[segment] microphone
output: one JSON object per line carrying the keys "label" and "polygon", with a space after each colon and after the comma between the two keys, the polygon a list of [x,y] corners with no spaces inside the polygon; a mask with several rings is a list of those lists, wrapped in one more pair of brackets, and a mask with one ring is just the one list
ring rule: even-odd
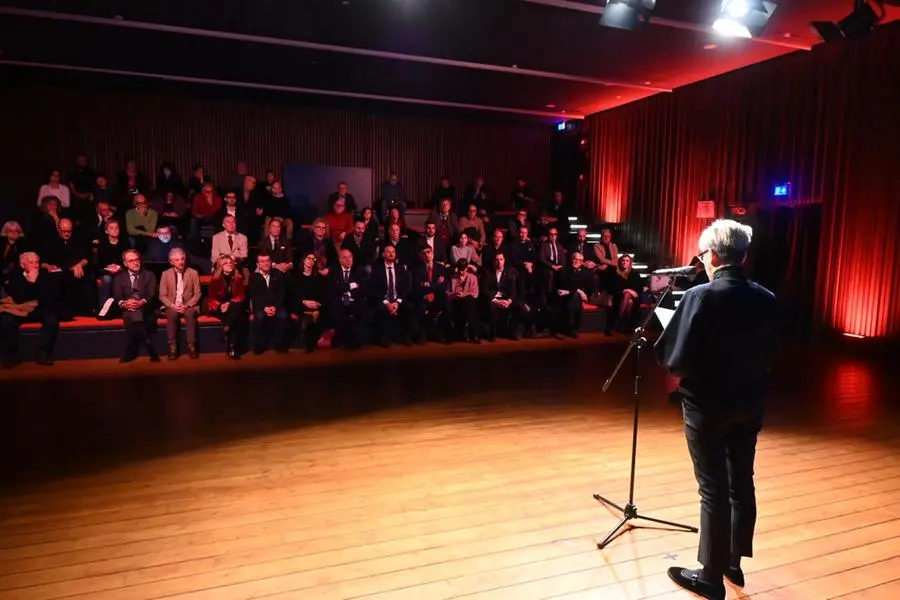
{"label": "microphone", "polygon": [[659,269],[652,272],[653,275],[684,276],[695,274],[697,270],[695,266],[688,265],[687,266]]}

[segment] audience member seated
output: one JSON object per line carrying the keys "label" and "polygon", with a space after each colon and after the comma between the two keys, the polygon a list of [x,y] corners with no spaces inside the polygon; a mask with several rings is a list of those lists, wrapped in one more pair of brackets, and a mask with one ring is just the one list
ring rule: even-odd
{"label": "audience member seated", "polygon": [[462,258],[457,261],[450,282],[450,288],[447,296],[449,309],[454,325],[455,339],[475,344],[480,343],[478,336],[477,301],[479,294],[479,287],[477,277],[471,272],[469,264],[466,259]]}
{"label": "audience member seated", "polygon": [[194,196],[191,210],[190,233],[190,237],[195,240],[200,239],[204,237],[203,229],[214,229],[216,218],[222,210],[222,199],[215,193],[215,186],[211,183],[205,183],[200,194]]}
{"label": "audience member seated", "polygon": [[244,225],[238,220],[239,231],[249,236],[251,235],[255,237],[260,229],[264,220],[264,210],[266,190],[257,186],[257,179],[251,175],[244,177],[244,185],[239,195],[237,205],[241,215],[245,216],[248,221],[246,231],[240,228]]}
{"label": "audience member seated", "polygon": [[317,257],[317,267],[321,275],[326,278],[329,274],[329,268],[338,263],[338,252],[328,236],[328,227],[326,223],[323,219],[318,219],[312,223],[311,233],[304,232],[298,245],[298,251],[304,254],[311,253]]}
{"label": "audience member seated", "polygon": [[[488,239],[483,220],[478,214],[478,207],[474,204],[469,204],[467,208],[466,214],[458,219],[458,225],[461,231],[465,231],[469,235],[470,241],[474,246],[479,256],[481,255],[483,245],[487,243]],[[467,230],[472,229],[477,232],[477,237]]]}
{"label": "audience member seated", "polygon": [[455,267],[462,260],[466,261],[467,267],[471,272],[476,273],[478,270],[474,258],[476,254],[474,248],[470,245],[468,236],[465,232],[461,232],[458,236],[457,241],[450,249],[450,264]]}
{"label": "audience member seated", "polygon": [[197,339],[198,328],[197,319],[201,294],[198,272],[186,266],[187,258],[185,251],[179,247],[170,251],[169,258],[170,268],[163,272],[160,281],[159,300],[165,310],[167,329],[168,359],[175,360],[179,357],[178,334],[181,319],[184,318],[189,358],[194,359],[199,358]]}
{"label": "audience member seated", "polygon": [[97,174],[89,165],[87,156],[81,152],[76,158],[76,165],[67,172],[65,180],[70,192],[71,205],[78,220],[92,212],[91,208],[94,201],[92,190],[96,180]]}
{"label": "audience member seated", "polygon": [[266,200],[266,204],[264,210],[265,223],[264,228],[268,230],[268,223],[273,219],[280,219],[282,222],[282,228],[288,240],[293,239],[294,225],[291,215],[291,208],[289,200],[283,191],[283,187],[280,181],[273,182],[271,192]]}
{"label": "audience member seated", "polygon": [[158,194],[163,196],[171,192],[184,203],[184,210],[182,214],[187,212],[187,205],[184,201],[184,197],[187,191],[181,177],[175,167],[171,162],[165,161],[158,167],[155,184]]}
{"label": "audience member seated", "polygon": [[[451,208],[456,206],[457,201],[455,188],[452,184],[450,178],[446,176],[442,176],[439,185],[434,189],[427,208],[431,208],[432,212],[436,211],[440,212],[440,207],[443,201],[449,201]],[[451,236],[455,234],[455,231]]]}
{"label": "audience member seated", "polygon": [[31,231],[34,241],[33,245],[40,245],[57,237],[58,233],[59,221],[64,217],[64,212],[61,210],[59,200],[54,196],[46,196],[41,200],[40,209],[31,228]]}
{"label": "audience member seated", "polygon": [[406,198],[403,186],[399,181],[398,174],[394,172],[389,174],[389,179],[381,184],[378,202],[381,219],[386,220],[392,208],[398,209],[401,215],[406,211]]}
{"label": "audience member seated", "polygon": [[433,247],[423,243],[420,252],[421,261],[413,267],[411,299],[415,313],[412,325],[416,341],[421,344],[425,343],[429,337],[443,343],[446,335],[450,318],[447,303],[448,274],[445,266],[436,259]]}
{"label": "audience member seated", "polygon": [[306,352],[313,352],[322,333],[323,313],[323,306],[325,299],[325,281],[316,268],[317,259],[313,253],[307,253],[303,258],[302,263],[298,271],[294,287],[297,303],[294,308],[294,312],[300,317],[300,335]]}
{"label": "audience member seated", "polygon": [[127,239],[121,235],[121,226],[118,221],[110,220],[105,222],[105,232],[97,247],[96,262],[98,307],[103,307],[112,296],[112,283],[115,276],[124,269],[123,258],[124,252],[131,248]]}
{"label": "audience member seated", "polygon": [[449,258],[449,244],[436,236],[437,226],[434,221],[428,220],[425,225],[425,232],[420,245],[422,244],[432,249],[433,255],[435,261],[444,265],[448,264]]}
{"label": "audience member seated", "polygon": [[112,211],[115,212],[120,208],[120,202],[113,189],[109,187],[108,179],[103,174],[98,174],[92,191],[93,201],[95,203],[104,202],[108,203]]}
{"label": "audience member seated", "polygon": [[605,333],[610,336],[617,327],[629,333],[637,326],[637,321],[640,316],[640,296],[646,288],[638,272],[633,269],[632,258],[626,254],[618,259],[616,268],[611,279],[610,295],[611,297],[607,312],[606,329]]}
{"label": "audience member seated", "polygon": [[466,206],[475,205],[478,210],[492,208],[489,204],[489,193],[485,185],[485,181],[483,175],[478,175],[473,182],[467,185],[464,193],[463,202]]}
{"label": "audience member seated", "polygon": [[261,188],[261,190],[268,194],[271,194],[275,183],[277,179],[276,173],[270,169],[266,169],[264,173],[264,184]]}
{"label": "audience member seated", "polygon": [[90,248],[85,242],[73,233],[73,224],[71,220],[64,218],[59,221],[58,235],[43,244],[42,254],[43,258],[42,268],[51,273],[59,273],[61,278],[63,305],[61,312],[62,320],[68,320],[77,315],[91,314],[95,305],[95,284],[91,275],[90,260]]}
{"label": "audience member seated", "polygon": [[62,209],[69,209],[71,204],[70,189],[65,185],[61,183],[61,175],[59,170],[54,169],[50,172],[48,183],[41,185],[37,198],[37,205],[40,209],[42,205],[42,200],[49,195],[57,198]]}
{"label": "audience member seated", "polygon": [[232,190],[225,193],[223,200],[223,206],[219,216],[220,223],[228,216],[232,217],[235,221],[236,230],[246,236],[253,235],[255,231],[252,226],[255,220],[254,216],[247,213],[244,207],[240,206],[238,202],[237,192]]}
{"label": "audience member seated", "polygon": [[389,244],[383,251],[383,259],[373,266],[368,288],[371,307],[374,313],[378,342],[383,347],[389,347],[391,339],[398,339],[406,345],[410,345],[410,318],[414,315],[409,300],[410,280],[407,268],[397,261],[396,249]]}
{"label": "audience member seated", "polygon": [[193,200],[199,195],[203,194],[206,187],[209,186],[214,186],[211,176],[206,173],[204,165],[200,164],[195,164],[192,169],[193,173],[189,179],[187,185],[187,192],[189,197]]}
{"label": "audience member seated", "polygon": [[460,231],[457,215],[452,212],[451,200],[447,198],[443,198],[438,205],[439,207],[437,211],[432,210],[428,216],[428,221],[433,221],[436,225],[436,236],[447,246],[451,245]]}
{"label": "audience member seated", "polygon": [[9,281],[5,288],[8,296],[0,300],[0,338],[2,338],[2,366],[8,369],[21,363],[18,352],[19,325],[26,322],[37,322],[41,323],[37,364],[49,366],[53,364],[53,353],[59,327],[58,305],[61,299],[58,275],[42,271],[40,267],[40,258],[35,252],[23,252],[20,257],[20,268],[11,273]]}
{"label": "audience member seated", "polygon": [[220,255],[218,259],[216,268],[209,287],[208,298],[208,309],[211,315],[216,317],[222,322],[226,341],[226,355],[233,360],[241,359],[237,349],[237,345],[242,338],[242,334],[245,330],[246,318],[246,284],[243,275],[237,268],[235,259],[228,255]]}
{"label": "audience member seated", "polygon": [[558,242],[558,231],[555,227],[551,227],[548,231],[547,239],[541,243],[538,259],[541,268],[539,275],[540,287],[540,293],[542,300],[546,303],[547,298],[554,290],[559,289],[559,282],[560,272],[564,269],[565,261],[560,244]]}
{"label": "audience member seated", "polygon": [[158,215],[158,225],[166,225],[171,227],[182,236],[188,232],[188,227],[190,216],[188,213],[188,205],[186,201],[173,190],[166,190],[156,195],[151,207]]}
{"label": "audience member seated", "polygon": [[285,277],[279,270],[273,269],[271,257],[261,251],[257,257],[257,270],[250,276],[249,293],[253,318],[252,329],[253,351],[256,355],[262,354],[272,345],[278,353],[287,353],[290,342],[287,338],[289,321],[289,314],[287,308],[287,287]]}
{"label": "audience member seated", "polygon": [[184,247],[179,240],[174,239],[171,228],[166,225],[158,227],[155,232],[155,237],[150,240],[142,254],[145,262],[150,263],[167,263],[172,249]]}
{"label": "audience member seated", "polygon": [[349,193],[349,188],[346,182],[338,182],[337,191],[331,194],[328,199],[328,206],[330,211],[333,211],[335,204],[339,201],[343,202],[345,207],[345,211],[351,215],[356,213],[358,209],[357,204],[353,195]]}
{"label": "audience member seated", "polygon": [[482,263],[484,267],[490,269],[495,263],[495,258],[498,252],[508,256],[508,248],[505,242],[505,232],[500,229],[495,229],[492,235],[490,243],[484,246],[482,257]]}
{"label": "audience member seated", "polygon": [[113,281],[113,298],[120,309],[125,328],[127,342],[124,352],[120,359],[120,363],[129,363],[136,359],[141,346],[145,348],[151,362],[159,362],[159,357],[152,341],[152,334],[156,326],[156,314],[155,307],[157,278],[153,272],[142,269],[141,254],[135,250],[127,250],[123,258],[125,269],[117,274]]}
{"label": "audience member seated", "polygon": [[354,230],[352,235],[345,237],[341,248],[348,250],[353,254],[354,264],[365,271],[367,274],[371,272],[372,266],[376,261],[378,254],[378,248],[376,245],[375,239],[366,233],[366,223],[359,217],[354,223]]}
{"label": "audience member seated", "polygon": [[[124,169],[118,174],[117,181],[117,185],[115,191],[118,196],[117,205],[126,210],[133,205],[132,199],[138,195],[148,195],[151,190],[151,185],[149,179],[141,172],[137,168],[135,157],[126,157]],[[153,231],[152,227],[147,231]]]}
{"label": "audience member seated", "polygon": [[382,257],[386,248],[390,247],[394,248],[397,261],[404,265],[408,266],[412,265],[415,255],[415,247],[409,239],[401,236],[401,230],[399,225],[395,223],[386,228],[387,233],[385,238],[382,242],[382,249],[381,253]]}
{"label": "audience member seated", "polygon": [[336,248],[340,247],[345,237],[353,232],[353,226],[354,218],[352,212],[348,212],[345,200],[339,198],[334,203],[324,219],[328,227],[330,237]]}
{"label": "audience member seated", "polygon": [[600,286],[602,290],[611,292],[616,287],[615,276],[619,258],[619,251],[616,244],[612,240],[612,231],[606,228],[601,231],[601,239],[599,243],[594,245],[594,250],[597,261],[597,272],[600,278]]}
{"label": "audience member seated", "polygon": [[283,235],[282,222],[281,217],[274,217],[269,221],[268,228],[268,235],[261,240],[259,246],[259,251],[269,255],[272,263],[272,266],[283,273],[293,270],[294,251],[289,238]]}
{"label": "audience member seated", "polygon": [[142,194],[136,194],[133,199],[133,208],[127,211],[125,215],[126,231],[131,238],[132,246],[138,251],[143,253],[147,248],[151,240],[156,237],[158,224],[158,213],[149,207],[146,197]]}
{"label": "audience member seated", "polygon": [[488,341],[495,341],[500,332],[505,330],[510,339],[519,340],[519,312],[517,302],[519,288],[516,269],[506,265],[506,256],[499,252],[495,257],[494,269],[486,269],[482,282],[482,292],[480,296],[489,318]]}
{"label": "audience member seated", "polygon": [[334,329],[337,342],[351,349],[358,349],[362,347],[365,337],[365,329],[368,319],[368,312],[366,304],[365,277],[361,270],[354,269],[352,253],[348,250],[340,250],[338,266],[330,271],[327,277],[326,292],[326,303],[329,321]]}
{"label": "audience member seated", "polygon": [[511,260],[510,259],[511,266],[518,271],[520,279],[520,287],[525,287],[534,288],[536,255],[533,243],[529,236],[529,229],[523,226],[518,229],[518,237],[517,241],[513,242],[510,248]]}
{"label": "audience member seated", "polygon": [[593,276],[591,272],[583,267],[584,259],[582,254],[576,252],[571,255],[569,267],[565,270],[560,278],[556,296],[551,304],[553,315],[551,322],[551,332],[561,331],[565,335],[576,339],[581,326],[583,311],[583,305],[593,292]]}
{"label": "audience member seated", "polygon": [[228,256],[237,262],[239,269],[244,267],[249,253],[247,236],[237,231],[237,221],[232,215],[226,215],[222,220],[223,231],[213,235],[211,249],[211,261],[215,264],[219,261],[222,256]]}
{"label": "audience member seated", "polygon": [[536,216],[539,212],[540,208],[539,203],[534,197],[534,195],[528,187],[524,178],[520,177],[516,179],[516,183],[511,195],[512,204],[517,211],[526,211],[526,214]]}
{"label": "audience member seated", "polygon": [[20,269],[20,259],[21,255],[25,250],[24,231],[17,221],[9,221],[4,223],[0,232],[0,291],[4,288],[11,275],[15,272]]}
{"label": "audience member seated", "polygon": [[565,205],[563,195],[561,191],[555,191],[552,200],[543,210],[538,220],[538,224],[540,228],[539,236],[542,237],[548,235],[550,227],[556,227],[562,239],[565,239],[569,230],[568,211]]}
{"label": "audience member seated", "polygon": [[514,240],[520,239],[520,229],[524,228],[529,230],[531,233],[532,227],[528,218],[528,214],[526,210],[518,210],[514,218],[510,222],[507,228],[509,239]]}
{"label": "audience member seated", "polygon": [[249,175],[249,170],[246,161],[240,160],[236,162],[234,173],[225,180],[224,187],[224,191],[227,195],[228,192],[239,192],[242,188],[244,182],[244,178]]}
{"label": "audience member seated", "polygon": [[579,253],[584,257],[583,267],[593,271],[597,269],[597,263],[592,260],[595,255],[592,243],[587,240],[587,228],[583,228],[577,230],[574,240],[571,241],[567,248],[568,254]]}
{"label": "audience member seated", "polygon": [[366,226],[365,232],[374,240],[380,236],[379,225],[379,221],[375,218],[374,211],[371,207],[364,207],[360,212],[360,217]]}
{"label": "audience member seated", "polygon": [[106,234],[106,225],[113,217],[113,212],[110,205],[107,201],[99,201],[94,204],[94,209],[91,214],[87,215],[82,225],[86,240],[90,243],[92,247],[96,248],[104,238]]}
{"label": "audience member seated", "polygon": [[389,211],[389,212],[383,223],[386,232],[392,224],[396,224],[400,227],[401,235],[405,236],[410,234],[405,220],[399,209],[395,207]]}

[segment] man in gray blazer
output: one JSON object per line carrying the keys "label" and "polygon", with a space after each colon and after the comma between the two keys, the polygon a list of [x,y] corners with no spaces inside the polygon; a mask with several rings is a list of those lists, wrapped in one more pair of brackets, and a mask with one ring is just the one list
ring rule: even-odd
{"label": "man in gray blazer", "polygon": [[151,334],[156,323],[155,313],[156,277],[151,271],[142,270],[141,254],[135,250],[128,250],[123,253],[124,270],[119,271],[113,279],[112,290],[113,299],[121,310],[128,342],[125,351],[120,359],[122,363],[132,362],[136,357],[141,345],[144,345],[151,362],[159,362],[159,357],[153,345]]}
{"label": "man in gray blazer", "polygon": [[168,360],[178,359],[178,333],[181,317],[185,320],[189,355],[192,360],[199,357],[197,345],[197,318],[201,292],[198,274],[196,270],[186,267],[186,255],[183,249],[175,248],[169,254],[170,269],[164,271],[161,277],[159,298],[165,309],[167,324]]}

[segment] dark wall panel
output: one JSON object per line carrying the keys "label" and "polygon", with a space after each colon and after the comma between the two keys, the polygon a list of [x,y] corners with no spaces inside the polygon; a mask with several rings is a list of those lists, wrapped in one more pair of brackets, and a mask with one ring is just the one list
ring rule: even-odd
{"label": "dark wall panel", "polygon": [[525,123],[492,121],[482,115],[453,112],[446,115],[405,115],[396,113],[300,106],[280,100],[230,99],[164,91],[118,90],[102,86],[28,82],[0,91],[0,108],[7,117],[0,143],[3,177],[4,213],[15,214],[32,205],[49,168],[69,169],[78,151],[86,151],[93,165],[109,175],[119,171],[127,154],[136,154],[140,169],[152,177],[159,163],[170,159],[186,179],[191,164],[202,162],[217,181],[230,175],[238,158],[246,160],[254,174],[289,163],[372,168],[374,190],[392,168],[397,169],[410,197],[420,202],[429,196],[441,174],[450,176],[460,192],[465,184],[480,173],[505,196],[515,177],[524,173],[538,190],[546,191],[549,179],[551,126],[543,122]]}

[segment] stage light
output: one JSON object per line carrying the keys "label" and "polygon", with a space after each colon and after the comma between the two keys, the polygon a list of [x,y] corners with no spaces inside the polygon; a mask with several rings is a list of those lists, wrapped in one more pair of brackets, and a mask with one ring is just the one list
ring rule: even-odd
{"label": "stage light", "polygon": [[600,21],[602,26],[627,30],[635,30],[643,23],[649,23],[652,12],[655,8],[656,0],[608,0]]}
{"label": "stage light", "polygon": [[759,36],[777,7],[774,3],[763,0],[723,0],[719,16],[713,24],[712,29],[722,35],[734,37],[750,38]]}
{"label": "stage light", "polygon": [[878,15],[872,7],[866,0],[855,0],[853,12],[837,23],[822,21],[812,22],[812,27],[826,43],[839,39],[849,39],[858,38],[869,34],[882,19],[884,15]]}

